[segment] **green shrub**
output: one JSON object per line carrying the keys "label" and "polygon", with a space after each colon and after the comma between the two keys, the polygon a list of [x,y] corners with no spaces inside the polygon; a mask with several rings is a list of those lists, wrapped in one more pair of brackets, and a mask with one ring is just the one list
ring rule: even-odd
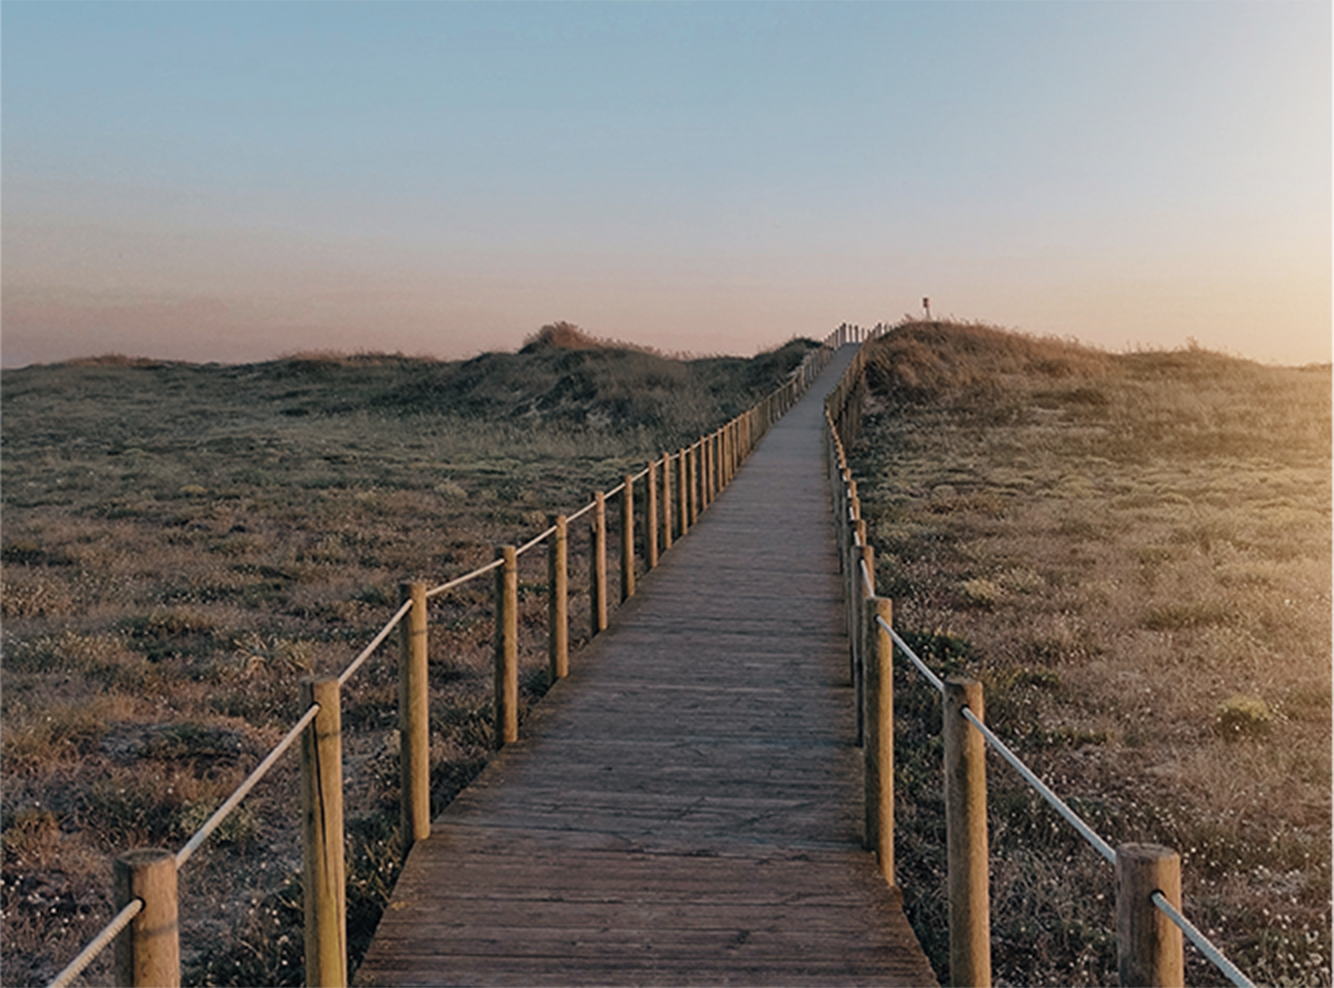
{"label": "green shrub", "polygon": [[1215,711],[1215,726],[1224,737],[1233,740],[1244,738],[1256,738],[1266,736],[1272,728],[1274,716],[1267,703],[1261,697],[1242,694],[1235,694],[1218,705]]}

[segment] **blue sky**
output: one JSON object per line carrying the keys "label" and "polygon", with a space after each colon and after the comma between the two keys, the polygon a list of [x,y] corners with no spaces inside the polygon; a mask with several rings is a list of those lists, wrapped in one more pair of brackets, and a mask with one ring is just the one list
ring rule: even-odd
{"label": "blue sky", "polygon": [[0,9],[3,188],[3,361],[9,365],[111,351],[200,360],[257,360],[304,348],[387,349],[452,357],[514,346],[543,323],[565,318],[597,334],[697,352],[751,353],[797,334],[821,336],[839,323],[895,320],[931,295],[935,312],[1110,346],[1202,344],[1274,362],[1329,360],[1331,279],[1331,6],[1327,3],[823,3],[819,4],[5,3]]}

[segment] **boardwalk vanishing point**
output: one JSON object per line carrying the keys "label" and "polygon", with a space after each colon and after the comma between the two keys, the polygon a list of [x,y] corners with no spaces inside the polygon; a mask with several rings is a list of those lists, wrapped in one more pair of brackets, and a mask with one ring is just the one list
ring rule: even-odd
{"label": "boardwalk vanishing point", "polygon": [[612,625],[574,658],[570,676],[555,685],[523,724],[523,738],[495,754],[482,774],[435,819],[430,837],[414,845],[356,980],[362,985],[935,985],[935,976],[903,914],[899,892],[886,884],[862,843],[862,776],[834,537],[822,456],[823,394],[841,375],[855,348],[845,345],[807,395],[771,430],[732,483],[615,615]]}

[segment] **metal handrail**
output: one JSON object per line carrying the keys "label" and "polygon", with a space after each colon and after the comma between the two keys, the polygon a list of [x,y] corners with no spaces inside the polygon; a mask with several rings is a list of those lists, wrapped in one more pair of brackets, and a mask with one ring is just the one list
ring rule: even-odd
{"label": "metal handrail", "polygon": [[553,525],[520,547],[516,551],[516,555],[521,555],[534,547],[556,532],[557,526]]}
{"label": "metal handrail", "polygon": [[890,625],[877,615],[876,620],[881,627],[888,631],[894,643],[912,662],[937,691],[943,693],[945,688],[944,683],[914,652]]}
{"label": "metal handrail", "polygon": [[410,600],[404,602],[399,609],[359,655],[353,660],[338,678],[339,687],[343,686],[352,675],[369,657],[407,613],[411,609],[412,603]]}
{"label": "metal handrail", "polygon": [[312,704],[278,744],[222,805],[197,831],[175,856],[176,869],[180,869],[249,792],[267,773],[286,750],[299,739],[301,733],[320,711],[320,704]]}
{"label": "metal handrail", "polygon": [[144,907],[145,903],[141,898],[135,898],[128,903],[121,910],[103,929],[57,976],[50,984],[48,988],[67,988],[89,965],[104,948],[122,932]]}
{"label": "metal handrail", "polygon": [[468,582],[489,572],[503,565],[503,560],[496,560],[476,569],[469,573],[426,591],[425,595],[428,599]]}
{"label": "metal handrail", "polygon": [[1238,988],[1255,988],[1254,983],[1231,962],[1222,953],[1216,946],[1167,900],[1161,892],[1155,891],[1150,898],[1155,906],[1168,917],[1199,950],[1209,960]]}
{"label": "metal handrail", "polygon": [[965,718],[977,728],[984,738],[1062,817],[1066,819],[1095,850],[1110,863],[1114,865],[1116,860],[1116,851],[1086,823],[1034,773],[967,707],[963,707],[961,712]]}
{"label": "metal handrail", "polygon": [[596,506],[596,501],[591,501],[579,510],[568,516],[567,521],[574,521],[590,511]]}

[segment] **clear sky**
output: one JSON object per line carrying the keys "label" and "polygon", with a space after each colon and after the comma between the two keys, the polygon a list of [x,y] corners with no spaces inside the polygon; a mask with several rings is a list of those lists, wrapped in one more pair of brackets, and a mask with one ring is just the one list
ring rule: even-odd
{"label": "clear sky", "polygon": [[5,1],[0,8],[3,283],[0,355],[8,366],[107,352],[196,360],[252,361],[302,349],[382,349],[456,357],[514,347],[544,323],[567,319],[593,333],[672,349],[749,354],[798,334],[820,337],[841,322],[895,321],[931,296],[933,312],[1111,347],[1201,344],[1274,363],[1329,361],[1331,344],[1331,4],[1327,2],[1065,3],[70,3]]}

